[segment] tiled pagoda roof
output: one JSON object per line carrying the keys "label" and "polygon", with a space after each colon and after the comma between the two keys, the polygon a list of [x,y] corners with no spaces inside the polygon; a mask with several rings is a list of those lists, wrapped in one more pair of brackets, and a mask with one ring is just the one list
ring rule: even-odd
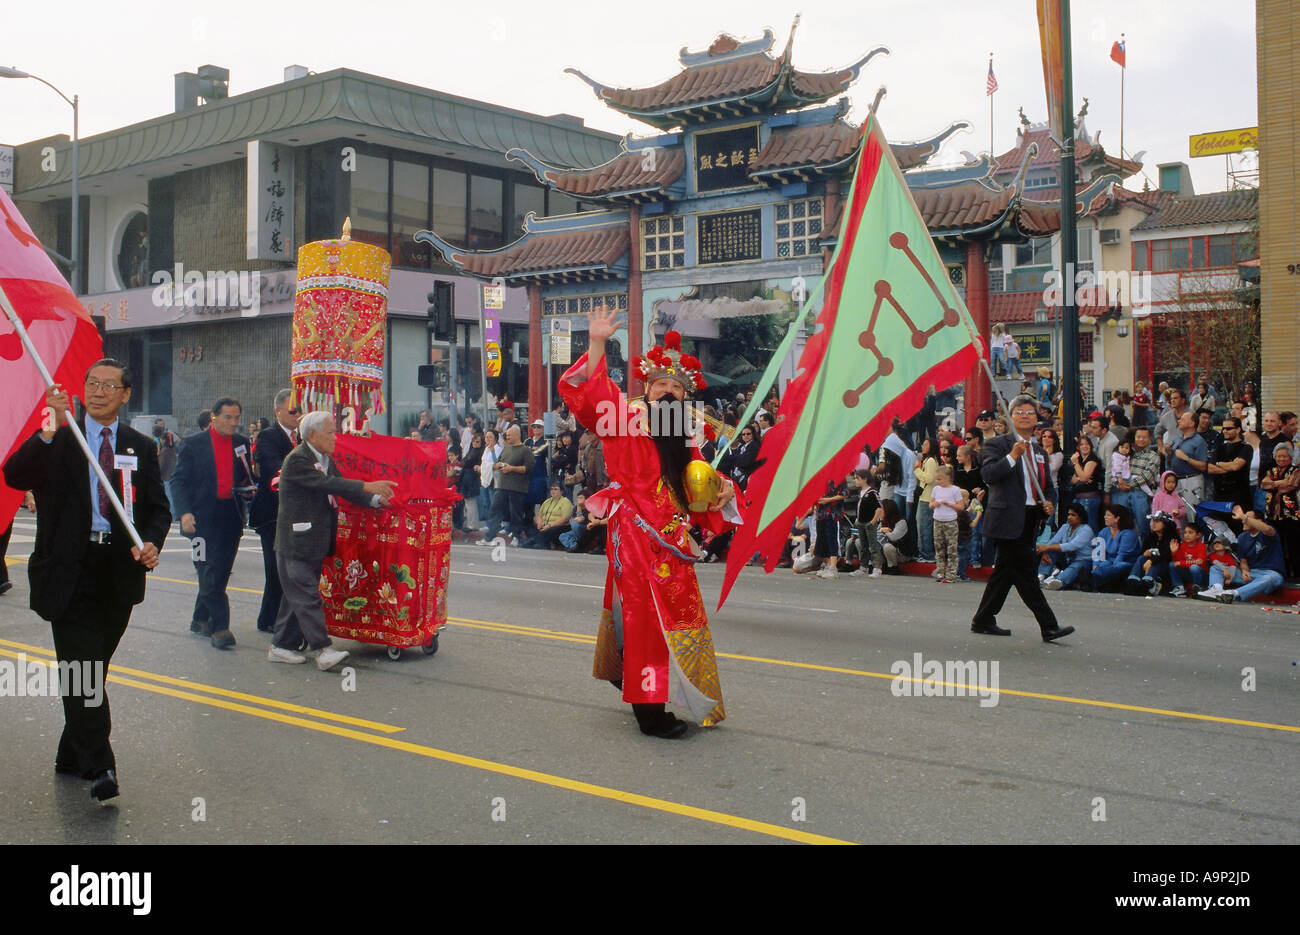
{"label": "tiled pagoda roof", "polygon": [[1251,188],[1187,196],[1169,195],[1163,199],[1154,212],[1134,227],[1133,231],[1142,231],[1172,228],[1235,223],[1249,223],[1258,217],[1258,189]]}
{"label": "tiled pagoda roof", "polygon": [[525,234],[513,243],[494,251],[475,251],[457,247],[444,241],[431,231],[422,231],[413,239],[429,243],[443,255],[446,261],[462,273],[482,279],[502,278],[526,282],[586,281],[618,278],[626,273],[626,258],[630,247],[626,215],[605,212],[580,216],[571,227],[543,227],[530,213],[525,225]]}
{"label": "tiled pagoda roof", "polygon": [[680,51],[681,72],[650,88],[615,88],[599,83],[575,68],[565,69],[590,85],[598,99],[625,114],[662,129],[667,129],[735,115],[779,112],[825,102],[847,90],[871,58],[887,49],[877,47],[853,65],[827,73],[806,72],[792,66],[791,57],[794,28],[789,42],[779,58],[769,54],[775,36],[767,29],[762,39],[743,43],[728,35],[721,35],[703,52]]}

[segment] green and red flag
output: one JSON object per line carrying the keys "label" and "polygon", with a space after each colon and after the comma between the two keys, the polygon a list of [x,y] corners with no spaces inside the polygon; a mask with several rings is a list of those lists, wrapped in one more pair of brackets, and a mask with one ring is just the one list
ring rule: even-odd
{"label": "green and red flag", "polygon": [[954,288],[874,114],[867,121],[854,179],[844,210],[839,242],[829,268],[817,328],[802,352],[797,374],[785,390],[776,425],[763,436],[760,450],[764,463],[752,476],[744,496],[748,509],[730,547],[727,570],[719,602],[720,608],[743,565],[757,552],[763,554],[768,572],[774,569],[794,521],[825,494],[828,480],[841,481],[857,464],[864,444],[880,445],[896,416],[907,420],[922,406],[928,386],[949,387],[965,378],[978,359],[969,315]]}

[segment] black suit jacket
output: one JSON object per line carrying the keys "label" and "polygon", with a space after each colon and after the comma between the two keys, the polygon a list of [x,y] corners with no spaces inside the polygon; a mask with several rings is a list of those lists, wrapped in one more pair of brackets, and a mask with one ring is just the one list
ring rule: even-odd
{"label": "black suit jacket", "polygon": [[[178,518],[189,512],[195,516],[196,535],[221,538],[215,545],[228,546],[223,538],[232,533],[236,541],[244,525],[243,502],[237,493],[231,500],[222,501],[217,498],[217,481],[212,439],[209,431],[205,430],[186,437],[171,481],[175,512]],[[252,487],[253,479],[244,464],[250,457],[248,438],[237,434],[232,437],[232,483],[234,487]],[[243,461],[237,453],[241,445],[244,450]]]}
{"label": "black suit jacket", "polygon": [[252,501],[249,512],[249,526],[258,529],[276,522],[279,499],[278,493],[271,488],[271,481],[280,472],[283,460],[293,448],[288,436],[277,422],[258,434],[253,463],[257,473],[257,492]]}
{"label": "black suit jacket", "polygon": [[[88,461],[69,428],[64,424],[47,445],[36,432],[3,465],[5,483],[17,490],[32,490],[37,506],[37,531],[35,547],[28,567],[32,609],[50,622],[62,617],[72,599],[89,544],[92,514]],[[172,521],[153,439],[131,429],[124,420],[119,422],[115,453],[138,457],[138,470],[133,472],[134,522],[140,537],[161,550]],[[108,518],[112,533],[111,554],[115,569],[116,591],[104,598],[137,604],[144,599],[146,568],[131,557],[132,541],[114,510]],[[121,473],[115,470],[109,475],[115,490],[121,498]]]}
{"label": "black suit jacket", "polygon": [[1016,539],[1023,533],[1026,502],[1024,470],[1031,463],[1037,463],[1039,485],[1049,500],[1055,500],[1055,488],[1044,449],[1035,442],[1032,446],[1035,462],[1030,461],[1028,452],[1019,459],[1014,467],[1007,459],[1017,438],[1013,433],[986,438],[982,449],[981,476],[988,492],[984,523],[984,534],[994,539]]}

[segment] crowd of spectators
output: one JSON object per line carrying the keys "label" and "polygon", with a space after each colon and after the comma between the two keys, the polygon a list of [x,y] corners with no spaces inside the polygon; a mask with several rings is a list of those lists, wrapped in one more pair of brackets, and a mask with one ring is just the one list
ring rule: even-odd
{"label": "crowd of spectators", "polygon": [[[1062,426],[1060,394],[1049,370],[1039,367],[1021,388],[1040,403],[1037,431],[1056,490],[1053,513],[1038,538],[1042,580],[1047,588],[1244,599],[1300,577],[1300,472],[1295,449],[1296,413],[1258,410],[1252,385],[1230,399],[1204,380],[1189,394],[1165,383],[1114,392],[1104,409],[1088,412],[1076,434]],[[857,469],[841,483],[831,482],[817,503],[794,523],[778,566],[821,578],[893,575],[909,561],[935,562],[934,578],[943,583],[968,580],[967,571],[994,563],[994,543],[981,532],[986,489],[980,477],[982,440],[1009,431],[1005,418],[990,410],[978,414],[971,429],[958,429],[951,409],[940,410],[932,387],[921,413],[895,425],[878,450],[863,449]],[[543,419],[520,427],[509,400],[501,400],[497,422],[488,428],[470,416],[455,426],[423,417],[413,436],[448,441],[451,480],[465,499],[454,517],[458,529],[498,534],[523,547],[603,552],[605,526],[586,511],[585,497],[607,484],[599,438],[574,421],[562,404],[555,408],[556,435],[546,438]],[[701,408],[726,431],[720,470],[743,490],[764,461],[763,438],[778,419],[779,400],[771,395],[750,424],[737,424],[750,398],[741,394],[733,399],[712,399]],[[705,561],[725,560],[731,536],[701,540]],[[1012,360],[1004,344],[999,366]],[[711,441],[702,453],[710,460],[715,452]]]}

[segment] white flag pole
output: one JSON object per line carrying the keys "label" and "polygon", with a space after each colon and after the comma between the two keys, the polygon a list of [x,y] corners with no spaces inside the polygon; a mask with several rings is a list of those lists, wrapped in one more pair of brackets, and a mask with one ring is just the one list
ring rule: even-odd
{"label": "white flag pole", "polygon": [[[123,505],[97,458],[92,452],[80,428],[75,419],[70,405],[66,415],[67,423],[103,488],[106,492],[114,510],[122,522],[136,547],[143,550],[144,544],[133,524],[128,518]],[[0,286],[0,304],[42,377],[46,386],[52,385],[54,381],[47,368],[33,344],[20,318],[17,314],[2,286]]]}

